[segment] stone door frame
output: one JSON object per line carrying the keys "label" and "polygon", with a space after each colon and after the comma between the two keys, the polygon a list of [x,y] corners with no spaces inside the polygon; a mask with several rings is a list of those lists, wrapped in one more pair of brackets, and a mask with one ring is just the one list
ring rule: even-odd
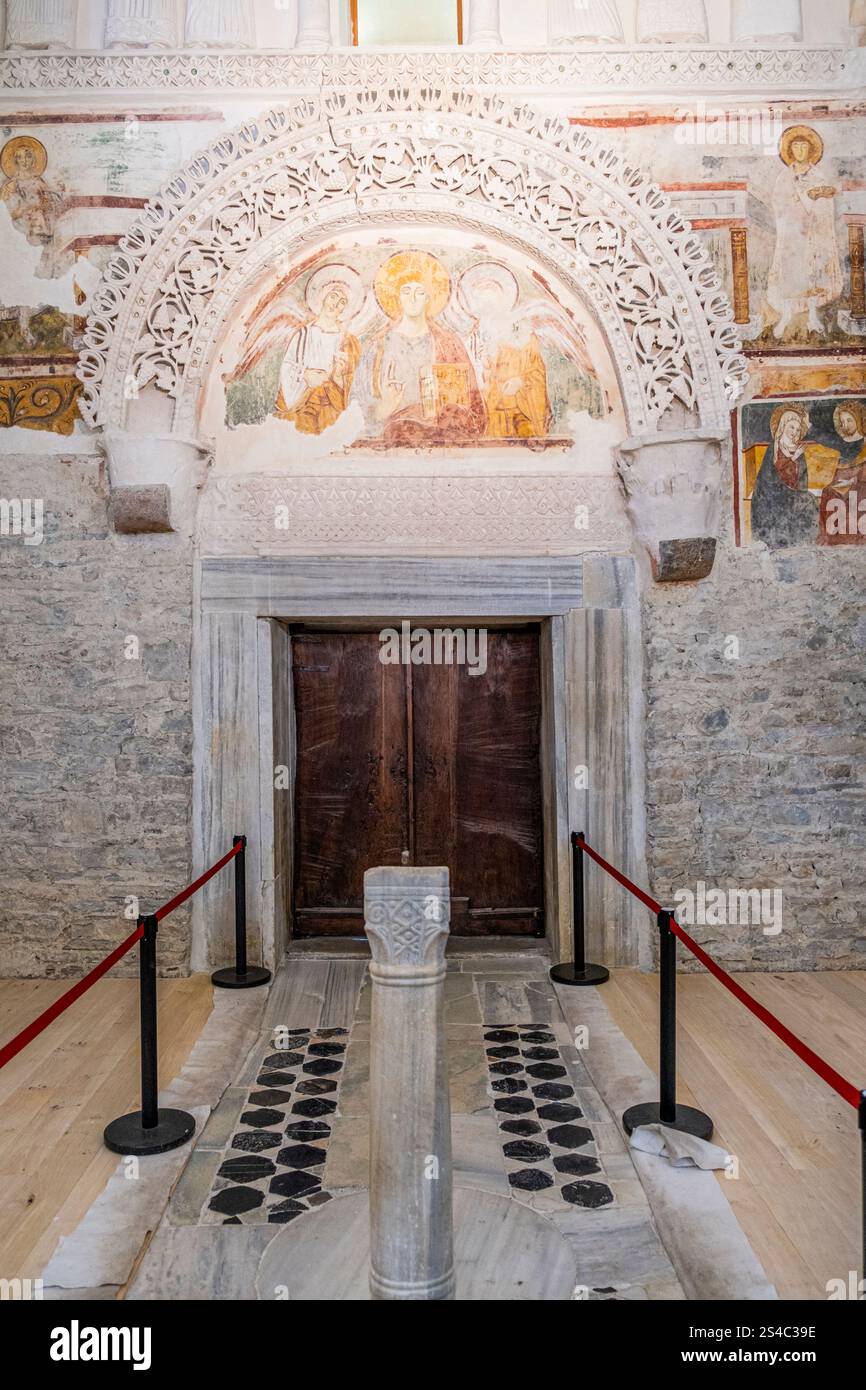
{"label": "stone door frame", "polygon": [[[194,873],[224,854],[233,834],[247,834],[248,934],[250,957],[274,969],[286,949],[292,884],[294,744],[290,623],[297,622],[398,625],[404,617],[441,625],[538,622],[542,677],[542,778],[546,936],[554,961],[571,957],[571,829],[583,829],[609,858],[646,882],[641,634],[635,568],[630,556],[592,556],[458,559],[371,557],[206,558],[197,563],[198,598],[193,649],[194,731]],[[616,885],[591,868],[586,876],[589,956],[611,966],[648,963],[649,920]],[[233,951],[233,896],[230,875],[219,875],[198,895],[193,909],[192,969],[203,970],[228,964]]]}

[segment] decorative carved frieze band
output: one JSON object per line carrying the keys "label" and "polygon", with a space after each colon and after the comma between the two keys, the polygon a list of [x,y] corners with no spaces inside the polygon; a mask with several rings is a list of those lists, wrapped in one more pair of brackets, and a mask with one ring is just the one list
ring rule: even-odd
{"label": "decorative carved frieze band", "polygon": [[782,47],[642,46],[627,48],[594,45],[517,53],[471,49],[388,52],[347,49],[324,52],[190,51],[78,53],[0,52],[0,89],[31,92],[166,92],[237,91],[294,94],[320,92],[323,88],[364,89],[423,84],[453,84],[480,90],[579,95],[584,103],[588,97],[692,92],[764,92],[767,99],[802,98],[804,94],[857,89],[864,79],[863,50],[834,47]]}
{"label": "decorative carved frieze band", "polygon": [[620,486],[616,478],[554,474],[534,476],[523,475],[414,477],[410,476],[338,477],[211,476],[199,513],[199,540],[202,553],[246,555],[293,553],[409,553],[522,554],[629,550],[631,535]]}
{"label": "decorative carved frieze band", "polygon": [[320,100],[277,108],[220,137],[162,190],[121,242],[92,301],[79,364],[83,416],[91,425],[124,425],[129,395],[152,384],[176,400],[174,431],[190,433],[214,348],[242,289],[282,257],[295,257],[305,246],[363,222],[436,221],[500,236],[522,248],[591,310],[604,333],[617,370],[630,433],[657,429],[671,406],[683,407],[702,426],[721,428],[749,376],[729,302],[703,244],[661,190],[614,151],[599,145],[567,120],[466,91],[428,89],[329,94]]}

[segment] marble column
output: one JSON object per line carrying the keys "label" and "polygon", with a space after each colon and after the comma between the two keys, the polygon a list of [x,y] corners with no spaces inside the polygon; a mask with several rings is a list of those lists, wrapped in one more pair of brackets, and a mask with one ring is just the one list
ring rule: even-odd
{"label": "marble column", "polygon": [[399,1301],[446,1300],[455,1298],[450,1113],[443,1016],[445,953],[450,918],[449,873],[445,867],[380,867],[364,873],[365,929],[371,946],[372,1013],[370,1071],[370,1290],[372,1299]]}
{"label": "marble column", "polygon": [[174,0],[109,0],[106,20],[104,41],[107,48],[144,46],[175,47],[178,41],[177,6]]}
{"label": "marble column", "polygon": [[548,0],[548,17],[550,42],[554,45],[587,42],[624,42],[624,34],[618,9],[614,0],[586,0],[585,4],[578,0]]}
{"label": "marble column", "polygon": [[705,0],[638,0],[637,17],[637,37],[639,42],[706,42],[709,36]]}
{"label": "marble column", "polygon": [[252,0],[187,0],[185,31],[185,43],[188,48],[224,48],[252,47],[255,43],[255,31]]}
{"label": "marble column", "polygon": [[503,47],[500,24],[500,0],[470,0],[468,15],[468,27],[464,40],[465,46],[487,49],[494,49]]}
{"label": "marble column", "polygon": [[748,43],[755,41],[781,40],[785,39],[799,41],[802,36],[802,13],[801,0],[733,0],[732,21],[732,38],[734,42]]}
{"label": "marble column", "polygon": [[323,51],[332,47],[331,17],[330,0],[298,0],[298,26],[295,47],[301,51]]}
{"label": "marble column", "polygon": [[6,43],[7,48],[73,48],[76,42],[77,0],[7,0]]}

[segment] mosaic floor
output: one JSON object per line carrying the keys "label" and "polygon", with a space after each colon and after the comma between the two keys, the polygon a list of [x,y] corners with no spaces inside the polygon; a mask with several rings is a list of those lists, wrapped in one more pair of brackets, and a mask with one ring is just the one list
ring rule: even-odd
{"label": "mosaic floor", "polygon": [[271,1040],[261,1061],[255,1085],[250,1089],[236,1130],[224,1150],[212,1190],[201,1216],[202,1222],[253,1222],[286,1223],[330,1200],[322,1185],[331,1127],[328,1121],[336,1110],[340,1078],[344,1064],[348,1029],[333,1028],[317,1030],[286,1029],[284,1047],[275,1051]]}
{"label": "mosaic floor", "polygon": [[553,1033],[533,1023],[502,1025],[484,1031],[484,1038],[493,1104],[501,1136],[507,1177],[513,1195],[553,1189],[566,1203],[598,1209],[615,1201],[610,1187],[596,1175],[604,1175],[592,1131],[586,1123],[583,1110],[575,1102],[575,1093]]}

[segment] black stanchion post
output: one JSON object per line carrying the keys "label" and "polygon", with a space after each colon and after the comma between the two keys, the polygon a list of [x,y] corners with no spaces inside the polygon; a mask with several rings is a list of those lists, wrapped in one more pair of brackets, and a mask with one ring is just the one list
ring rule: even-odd
{"label": "black stanchion post", "polygon": [[866,1282],[866,1089],[860,1092],[859,1115],[859,1123],[861,1143],[861,1195],[862,1243],[860,1279]]}
{"label": "black stanchion post", "polygon": [[211,975],[213,984],[221,987],[239,989],[259,986],[268,982],[272,972],[262,967],[249,967],[247,963],[246,918],[246,887],[245,860],[247,840],[246,836],[233,836],[233,847],[241,846],[234,858],[235,874],[234,888],[235,910],[235,944],[236,962],[235,967],[218,970]]}
{"label": "black stanchion post", "polygon": [[158,922],[155,913],[138,918],[143,931],[139,947],[140,1005],[141,1110],[116,1118],[104,1130],[104,1142],[109,1149],[123,1155],[141,1156],[169,1151],[187,1142],[194,1134],[195,1122],[190,1113],[180,1110],[158,1108],[157,968],[156,953]]}
{"label": "black stanchion post", "polygon": [[642,1125],[660,1124],[708,1141],[713,1135],[713,1123],[710,1117],[699,1110],[676,1104],[676,936],[671,927],[674,913],[662,909],[657,918],[659,933],[660,1017],[659,1065],[659,1103],[643,1103],[631,1107],[623,1114],[622,1121],[627,1134]]}
{"label": "black stanchion post", "polygon": [[601,965],[587,964],[585,958],[585,905],[584,882],[584,838],[583,832],[571,835],[573,896],[573,961],[554,966],[548,974],[555,983],[574,986],[599,985],[609,980],[609,971]]}

